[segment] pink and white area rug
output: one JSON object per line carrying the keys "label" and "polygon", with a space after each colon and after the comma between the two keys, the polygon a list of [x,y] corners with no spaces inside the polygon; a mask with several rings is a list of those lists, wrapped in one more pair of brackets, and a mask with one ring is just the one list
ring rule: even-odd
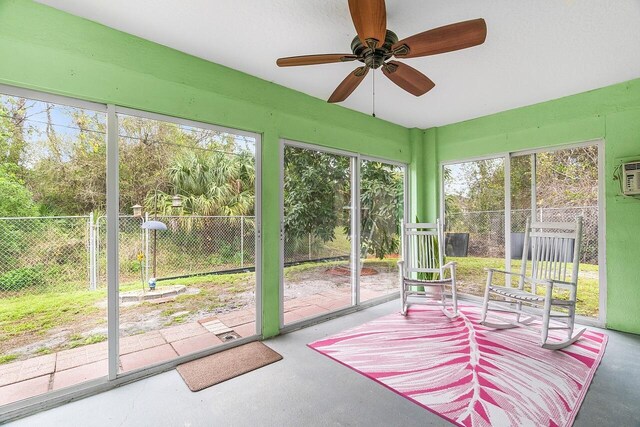
{"label": "pink and white area rug", "polygon": [[587,330],[579,341],[560,351],[543,350],[539,345],[539,335],[523,328],[500,330],[489,329],[479,325],[480,308],[462,305],[458,319],[448,320],[437,307],[413,306],[406,317],[396,314],[389,315],[313,343],[309,347],[357,371],[432,412],[457,425],[468,426],[571,426],[605,350],[607,335]]}

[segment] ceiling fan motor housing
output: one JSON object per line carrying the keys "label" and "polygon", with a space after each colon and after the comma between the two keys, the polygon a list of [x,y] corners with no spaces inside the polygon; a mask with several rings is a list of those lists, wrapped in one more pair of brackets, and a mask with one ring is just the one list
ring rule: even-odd
{"label": "ceiling fan motor housing", "polygon": [[391,48],[398,40],[398,36],[393,32],[387,29],[385,40],[382,46],[376,49],[372,49],[364,45],[356,35],[351,44],[352,53],[357,56],[359,61],[365,63],[369,68],[376,69],[382,66],[384,62],[391,58],[393,55]]}

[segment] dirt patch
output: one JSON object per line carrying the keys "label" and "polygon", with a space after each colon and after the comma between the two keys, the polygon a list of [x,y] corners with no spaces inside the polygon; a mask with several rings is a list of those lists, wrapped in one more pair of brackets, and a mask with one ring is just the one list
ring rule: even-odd
{"label": "dirt patch", "polygon": [[[328,269],[321,266],[318,267],[285,275],[284,288],[285,300],[309,296],[316,294],[333,290],[345,292],[351,288],[350,270],[348,266],[338,266]],[[361,275],[360,284],[362,289],[367,289],[384,292],[391,292],[398,289],[397,275],[397,271],[384,265],[370,267],[365,267],[371,274]],[[328,271],[334,271],[339,269],[349,272],[348,274],[332,274]],[[373,270],[373,274],[369,271]]]}
{"label": "dirt patch", "polygon": [[[230,275],[228,280],[213,282],[203,278],[203,282],[189,284],[186,291],[172,300],[157,304],[146,302],[129,302],[120,304],[120,336],[127,336],[165,328],[183,323],[194,322],[200,319],[250,308],[255,308],[255,278]],[[72,323],[59,325],[41,333],[28,333],[17,335],[2,343],[2,354],[15,354],[22,360],[49,352],[55,352],[68,348],[73,337],[90,337],[94,335],[107,335],[107,298],[96,303],[97,311],[83,316]],[[349,292],[351,285],[350,269],[345,265],[328,268],[324,265],[317,265],[310,268],[292,272],[286,272],[284,286],[285,300],[313,295],[331,290]],[[397,290],[397,270],[383,263],[365,266],[361,279],[361,288],[384,292],[391,292]]]}
{"label": "dirt patch", "polygon": [[[343,266],[338,266],[327,269],[326,271],[328,274],[340,276],[350,276],[352,271],[350,268]],[[373,268],[363,267],[360,271],[360,276],[370,276],[378,274],[378,271]]]}

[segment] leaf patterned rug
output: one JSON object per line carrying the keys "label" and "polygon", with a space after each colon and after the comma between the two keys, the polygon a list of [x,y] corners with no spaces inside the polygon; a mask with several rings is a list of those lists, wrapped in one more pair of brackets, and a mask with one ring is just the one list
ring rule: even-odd
{"label": "leaf patterned rug", "polygon": [[399,314],[392,314],[310,344],[311,348],[357,371],[432,412],[457,425],[468,426],[571,426],[604,353],[608,336],[592,330],[586,331],[580,340],[563,350],[555,351],[542,349],[539,345],[539,334],[523,328],[500,330],[489,329],[479,325],[480,308],[461,305],[459,318],[450,321],[438,308],[413,305],[405,318]]}

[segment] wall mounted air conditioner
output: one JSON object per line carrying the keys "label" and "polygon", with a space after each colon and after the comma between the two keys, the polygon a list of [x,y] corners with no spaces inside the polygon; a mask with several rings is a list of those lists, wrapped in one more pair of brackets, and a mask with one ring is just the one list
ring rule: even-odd
{"label": "wall mounted air conditioner", "polygon": [[623,174],[623,195],[640,195],[640,161],[633,162],[622,164]]}

